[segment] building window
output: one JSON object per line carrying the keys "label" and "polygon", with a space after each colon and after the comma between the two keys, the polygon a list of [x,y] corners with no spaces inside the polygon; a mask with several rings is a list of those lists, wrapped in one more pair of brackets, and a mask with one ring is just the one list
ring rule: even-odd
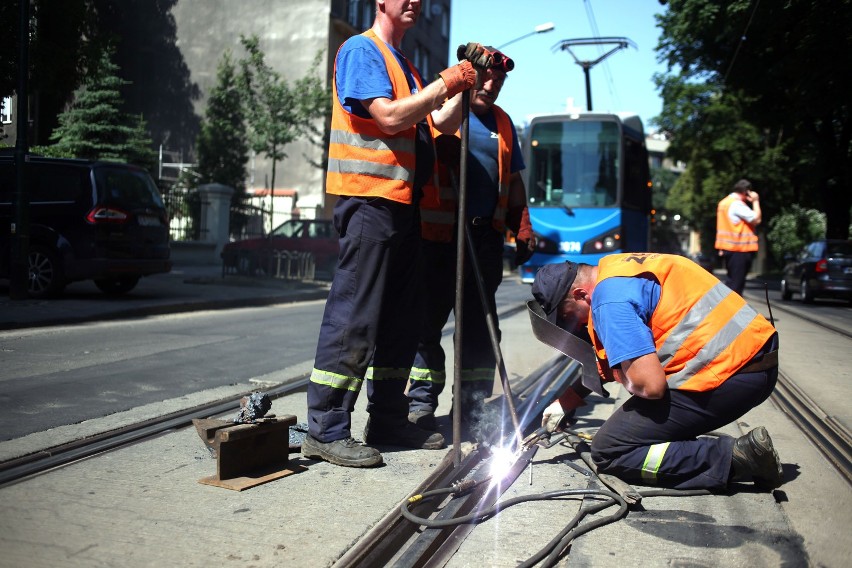
{"label": "building window", "polygon": [[441,33],[443,38],[449,38],[450,17],[446,7],[442,10],[441,17]]}
{"label": "building window", "polygon": [[375,3],[371,0],[364,0],[362,7],[362,28],[366,30],[371,27],[375,18]]}
{"label": "building window", "polygon": [[431,20],[434,15],[435,15],[432,10],[432,0],[423,0],[422,4],[421,13],[426,15],[427,19]]}
{"label": "building window", "polygon": [[7,124],[12,123],[12,97],[4,97],[0,106],[0,123]]}
{"label": "building window", "polygon": [[420,73],[422,78],[428,83],[429,82],[426,78],[430,77],[429,52],[422,45],[418,44],[415,47],[413,61],[414,65]]}

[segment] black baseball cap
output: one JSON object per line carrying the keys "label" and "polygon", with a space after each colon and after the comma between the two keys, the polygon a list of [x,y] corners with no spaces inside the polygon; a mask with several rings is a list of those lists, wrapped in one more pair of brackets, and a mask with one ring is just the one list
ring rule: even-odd
{"label": "black baseball cap", "polygon": [[569,292],[578,272],[578,264],[570,261],[562,263],[547,264],[537,271],[532,287],[532,294],[539,303],[549,322],[556,324],[558,312],[557,308]]}

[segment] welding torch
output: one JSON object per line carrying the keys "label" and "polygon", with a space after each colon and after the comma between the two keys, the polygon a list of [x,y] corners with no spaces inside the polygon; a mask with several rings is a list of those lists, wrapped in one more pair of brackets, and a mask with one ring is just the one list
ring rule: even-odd
{"label": "welding torch", "polygon": [[549,431],[546,427],[542,426],[523,439],[521,446],[522,450],[527,450],[534,445],[538,445],[546,449],[553,446],[570,434],[575,436],[583,440],[588,441],[592,441],[592,436],[586,433],[565,429],[557,431]]}

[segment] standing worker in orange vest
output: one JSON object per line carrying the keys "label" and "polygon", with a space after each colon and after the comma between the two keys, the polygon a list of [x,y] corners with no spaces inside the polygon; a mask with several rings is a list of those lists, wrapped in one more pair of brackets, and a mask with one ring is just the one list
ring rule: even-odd
{"label": "standing worker in orange vest", "polygon": [[734,185],[733,192],[720,201],[717,208],[717,228],[715,246],[724,258],[727,272],[726,285],[741,295],[744,289],[746,277],[751,267],[754,254],[758,249],[758,238],[754,230],[763,219],[757,192],[753,191],[751,183],[745,179],[741,179]]}
{"label": "standing worker in orange vest", "polygon": [[[627,482],[681,489],[725,490],[730,482],[751,479],[760,489],[776,489],[783,481],[780,461],[765,427],[759,427],[738,438],[704,435],[730,423],[763,402],[771,394],[777,379],[778,335],[770,323],[747,304],[744,299],[694,262],[681,256],[650,253],[628,253],[605,256],[597,266],[567,262],[545,266],[538,271],[531,291],[550,322],[574,333],[587,326],[603,380],[616,380],[633,396],[613,413],[594,436],[590,452],[599,472],[615,475]],[[583,405],[582,394],[570,389],[544,412],[544,424],[559,424],[557,416]]]}
{"label": "standing worker in orange vest", "polygon": [[[327,193],[339,196],[334,208],[334,224],[340,235],[339,262],[327,300],[308,389],[308,433],[302,445],[302,455],[349,467],[370,467],[383,463],[381,452],[370,445],[390,445],[421,449],[439,449],[445,446],[442,435],[421,430],[407,420],[408,404],[405,392],[410,367],[416,351],[420,308],[419,270],[420,224],[418,201],[435,165],[432,128],[448,133],[457,131],[461,115],[460,97],[452,98],[475,85],[476,73],[470,61],[477,62],[483,52],[479,44],[468,44],[468,59],[439,73],[441,78],[424,87],[420,75],[399,49],[405,32],[416,24],[422,6],[418,0],[376,0],[376,17],[372,28],[345,41],[336,55],[332,86],[332,114],[327,179]],[[366,380],[369,416],[364,435],[366,446],[356,441],[351,434],[351,415],[361,387]]]}
{"label": "standing worker in orange vest", "polygon": [[[493,65],[483,73],[483,82],[471,92],[467,168],[467,231],[475,249],[488,307],[496,317],[495,293],[503,278],[503,245],[507,226],[514,234],[516,245],[515,264],[523,264],[532,254],[535,242],[528,214],[526,192],[520,173],[524,167],[517,134],[510,118],[495,102],[510,70],[515,66],[512,60],[492,47],[485,47],[492,55]],[[458,194],[457,182],[460,145],[456,144],[448,153],[454,163],[440,163],[446,152],[439,151],[439,182],[427,189],[421,205],[426,306],[417,354],[410,374],[409,399],[409,420],[427,430],[437,430],[435,415],[439,397],[446,384],[445,354],[441,346],[442,330],[455,306]],[[491,395],[495,376],[496,359],[470,259],[466,259],[463,299],[464,306],[461,369],[462,421],[469,426],[480,420],[483,400]],[[449,138],[442,135],[440,143]]]}

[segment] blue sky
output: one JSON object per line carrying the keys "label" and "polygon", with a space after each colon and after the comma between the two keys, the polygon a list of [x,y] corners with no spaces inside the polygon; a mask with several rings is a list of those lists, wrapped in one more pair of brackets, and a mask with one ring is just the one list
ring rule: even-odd
{"label": "blue sky", "polygon": [[[537,25],[553,22],[555,30],[522,39],[504,48],[505,53],[515,61],[516,67],[509,75],[498,100],[516,124],[522,124],[529,115],[565,111],[568,98],[573,98],[575,106],[586,110],[585,75],[569,52],[552,48],[567,39],[614,36],[628,38],[637,46],[618,50],[590,70],[593,111],[631,111],[639,114],[648,132],[650,119],[661,113],[662,103],[652,79],[654,72],[665,72],[665,65],[657,63],[655,49],[660,34],[654,16],[666,9],[656,0],[454,0],[452,4],[450,38],[452,58],[457,45],[473,41],[497,47],[532,31]],[[571,49],[580,60],[594,60],[614,46],[582,46]]]}

